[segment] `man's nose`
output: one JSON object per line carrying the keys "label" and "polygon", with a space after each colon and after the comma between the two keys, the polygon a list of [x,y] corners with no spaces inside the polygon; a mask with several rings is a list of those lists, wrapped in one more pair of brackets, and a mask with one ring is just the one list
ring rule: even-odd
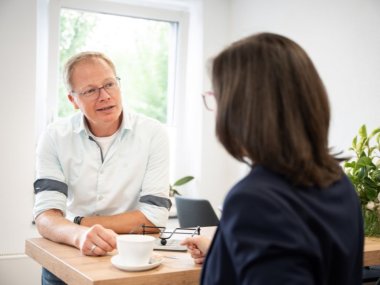
{"label": "man's nose", "polygon": [[110,98],[110,94],[106,91],[104,87],[100,87],[102,88],[99,88],[99,93],[98,100],[101,99],[101,100],[105,100]]}

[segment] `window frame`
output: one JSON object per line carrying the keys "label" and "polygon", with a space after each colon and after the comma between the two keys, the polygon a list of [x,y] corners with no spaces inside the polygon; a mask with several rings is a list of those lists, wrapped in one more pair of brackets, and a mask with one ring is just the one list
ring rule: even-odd
{"label": "window frame", "polygon": [[168,79],[168,104],[167,123],[168,127],[178,127],[178,122],[177,117],[178,108],[182,103],[178,94],[184,94],[185,68],[186,62],[185,58],[187,44],[188,22],[188,13],[183,10],[175,10],[175,9],[152,7],[114,1],[98,0],[50,0],[48,9],[49,27],[47,32],[48,38],[48,46],[47,51],[48,55],[45,70],[46,76],[40,76],[47,79],[47,83],[45,87],[46,95],[42,96],[38,99],[38,105],[44,106],[42,114],[43,118],[39,118],[38,136],[47,125],[56,119],[59,81],[60,76],[59,71],[59,31],[60,13],[62,8],[81,10],[91,12],[102,13],[161,21],[173,22],[176,23],[176,43],[170,47],[174,52],[170,53]]}
{"label": "window frame", "polygon": [[[37,70],[36,79],[37,83],[36,90],[36,132],[35,142],[37,142],[41,134],[57,117],[58,88],[61,75],[59,71],[59,49],[60,13],[62,8],[83,10],[93,12],[104,13],[163,21],[177,22],[176,46],[171,47],[175,50],[175,64],[169,63],[168,102],[168,115],[166,124],[168,131],[170,143],[170,179],[175,181],[187,167],[183,166],[184,158],[182,157],[187,145],[182,141],[192,129],[188,129],[190,118],[186,107],[193,105],[189,100],[186,85],[190,73],[187,67],[192,65],[188,58],[188,43],[192,33],[188,32],[193,12],[192,6],[187,3],[183,5],[165,0],[161,1],[129,0],[39,0],[37,23]],[[191,174],[195,170],[185,171]],[[197,129],[196,124],[192,126]],[[169,57],[169,61],[174,59]]]}

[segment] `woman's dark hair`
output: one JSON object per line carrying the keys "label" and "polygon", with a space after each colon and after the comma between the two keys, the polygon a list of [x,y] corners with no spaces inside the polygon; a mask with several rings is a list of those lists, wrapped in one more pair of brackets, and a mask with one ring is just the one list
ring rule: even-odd
{"label": "woman's dark hair", "polygon": [[221,52],[212,62],[212,82],[217,104],[216,132],[219,139],[229,153],[238,160],[243,161],[247,158],[252,161],[253,165],[258,164],[283,175],[295,185],[325,187],[342,177],[342,171],[337,160],[329,153],[328,142],[328,133],[330,117],[329,105],[327,93],[321,80],[311,60],[306,53],[298,44],[287,38],[279,35],[268,33],[262,33],[245,38],[236,42]]}

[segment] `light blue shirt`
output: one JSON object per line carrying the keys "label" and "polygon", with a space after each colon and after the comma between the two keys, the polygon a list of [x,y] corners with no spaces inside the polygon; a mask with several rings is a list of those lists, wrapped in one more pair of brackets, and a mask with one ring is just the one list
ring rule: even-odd
{"label": "light blue shirt", "polygon": [[106,154],[102,153],[100,146],[89,131],[86,125],[83,114],[79,113],[71,117],[54,123],[48,127],[41,137],[37,149],[37,163],[36,172],[34,217],[49,209],[60,209],[70,221],[76,216],[112,215],[138,209],[156,226],[165,226],[168,218],[170,205],[169,194],[169,148],[168,137],[165,127],[157,121],[143,116],[124,111],[122,124]]}

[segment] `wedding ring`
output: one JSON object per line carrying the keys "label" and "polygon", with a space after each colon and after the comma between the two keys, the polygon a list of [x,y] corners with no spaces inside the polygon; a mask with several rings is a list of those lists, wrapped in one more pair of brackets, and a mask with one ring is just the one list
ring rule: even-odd
{"label": "wedding ring", "polygon": [[91,253],[93,253],[93,252],[97,246],[94,244],[93,244],[90,250]]}

